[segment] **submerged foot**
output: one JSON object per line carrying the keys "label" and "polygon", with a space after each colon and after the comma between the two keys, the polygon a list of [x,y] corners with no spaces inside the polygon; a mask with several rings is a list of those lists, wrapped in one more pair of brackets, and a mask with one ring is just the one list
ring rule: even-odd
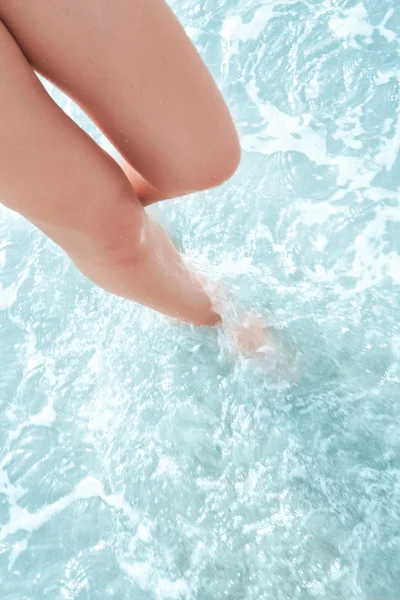
{"label": "submerged foot", "polygon": [[268,352],[268,350],[272,350],[274,345],[274,340],[271,329],[265,324],[261,318],[254,315],[240,315],[239,320],[231,324],[231,332],[234,343],[239,353],[247,357]]}
{"label": "submerged foot", "polygon": [[227,333],[232,342],[231,349],[236,356],[249,361],[256,366],[260,368],[273,380],[284,380],[288,383],[295,383],[300,379],[295,357],[291,355],[288,348],[280,338],[279,334],[260,317],[253,314],[240,314],[238,319],[230,323]]}

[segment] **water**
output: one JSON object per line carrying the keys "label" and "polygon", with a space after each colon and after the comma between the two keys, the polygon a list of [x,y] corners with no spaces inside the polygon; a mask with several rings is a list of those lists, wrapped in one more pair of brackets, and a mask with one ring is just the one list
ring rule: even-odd
{"label": "water", "polygon": [[[296,384],[275,379],[225,354],[214,333],[174,324],[147,310],[111,296],[89,284],[54,245],[21,218],[3,209],[0,215],[1,244],[0,461],[0,600],[85,600],[126,599],[355,600],[400,598],[400,334],[398,322],[400,270],[400,58],[400,12],[395,0],[325,1],[186,0],[172,4],[224,92],[237,122],[244,151],[240,172],[224,188],[160,206],[158,215],[179,246],[197,260],[210,263],[212,271],[246,307],[264,312],[295,356],[301,376]],[[105,142],[79,109],[49,86],[52,96],[100,143]]]}

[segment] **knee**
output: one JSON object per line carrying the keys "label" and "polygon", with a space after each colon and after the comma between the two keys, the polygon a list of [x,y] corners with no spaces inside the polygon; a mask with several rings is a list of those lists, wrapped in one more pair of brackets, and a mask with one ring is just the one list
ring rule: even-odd
{"label": "knee", "polygon": [[166,197],[175,197],[216,187],[224,183],[231,178],[239,166],[241,155],[240,145],[236,131],[233,126],[230,130],[208,136],[206,144],[198,144],[193,140],[192,147],[170,154],[163,162],[163,168],[154,174],[150,183]]}
{"label": "knee", "polygon": [[180,183],[182,193],[188,193],[210,189],[221,185],[230,179],[236,171],[240,162],[241,152],[238,138],[235,129],[217,137],[209,139],[209,145],[195,153],[193,157],[187,159],[185,167],[177,179]]}
{"label": "knee", "polygon": [[235,174],[240,162],[241,152],[238,138],[235,130],[212,141],[207,149],[203,150],[202,154],[186,172],[188,178],[187,183],[187,187],[189,191],[200,191],[216,187],[228,181]]}
{"label": "knee", "polygon": [[115,196],[109,210],[104,210],[104,206],[99,210],[88,231],[88,261],[99,265],[110,266],[120,264],[129,261],[132,265],[140,255],[145,235],[145,214],[142,206],[128,182],[120,193]]}

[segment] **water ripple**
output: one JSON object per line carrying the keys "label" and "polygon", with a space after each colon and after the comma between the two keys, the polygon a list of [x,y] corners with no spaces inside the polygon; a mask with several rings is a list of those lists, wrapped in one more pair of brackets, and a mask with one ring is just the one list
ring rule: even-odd
{"label": "water ripple", "polygon": [[[400,268],[399,146],[399,15],[393,3],[295,0],[171,2],[226,96],[240,132],[244,155],[238,174],[223,188],[160,206],[156,212],[179,246],[225,285],[247,307],[265,314],[296,358],[300,375],[296,383],[276,380],[247,361],[232,361],[213,331],[195,331],[96,289],[80,276],[59,250],[18,216],[4,210],[0,212],[0,542],[1,600],[48,598],[233,599],[363,600],[367,597],[395,599],[400,595],[399,496],[400,424],[398,398],[400,375],[400,335],[398,323]],[[83,114],[47,83],[50,94],[97,140],[103,139]]]}

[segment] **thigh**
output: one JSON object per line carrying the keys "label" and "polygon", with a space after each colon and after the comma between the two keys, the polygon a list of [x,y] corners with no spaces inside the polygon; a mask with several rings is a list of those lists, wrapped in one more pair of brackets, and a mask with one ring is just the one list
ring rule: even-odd
{"label": "thigh", "polygon": [[196,188],[196,179],[213,178],[227,179],[238,154],[238,144],[235,130],[226,106],[208,71],[176,18],[163,0],[0,0],[0,15],[33,67],[63,90],[82,106],[130,164],[156,188],[169,192],[170,186]]}
{"label": "thigh", "polygon": [[[100,238],[111,214],[115,214],[118,209],[118,200],[130,186],[119,166],[56,105],[45,90],[15,41],[4,25],[0,21],[0,200],[10,208],[19,212],[38,226],[68,251],[73,247],[77,250],[90,238]],[[138,215],[140,219],[141,206],[137,200]]]}

